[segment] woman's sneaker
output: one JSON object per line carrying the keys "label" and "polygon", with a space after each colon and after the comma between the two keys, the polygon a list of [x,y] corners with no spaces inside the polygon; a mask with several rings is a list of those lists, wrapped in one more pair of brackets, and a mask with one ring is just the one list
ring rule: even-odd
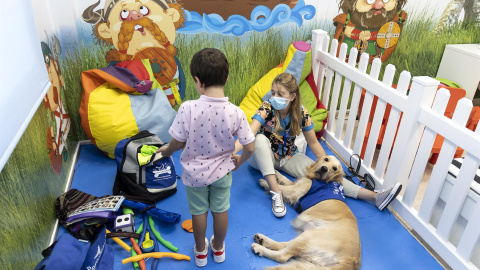
{"label": "woman's sneaker", "polygon": [[223,246],[221,250],[215,250],[214,246],[213,245],[214,237],[213,234],[210,240],[210,247],[211,247],[214,258],[214,261],[217,263],[222,263],[225,259],[225,243],[223,243]]}
{"label": "woman's sneaker", "polygon": [[396,197],[400,192],[402,188],[402,184],[398,183],[396,183],[392,188],[384,190],[378,191],[376,197],[375,206],[381,211],[383,211]]}
{"label": "woman's sneaker", "polygon": [[195,262],[198,267],[202,267],[206,265],[207,263],[208,247],[208,245],[209,247],[207,238],[205,238],[205,247],[204,251],[200,252],[197,252],[196,245],[194,245],[194,248]]}
{"label": "woman's sneaker", "polygon": [[286,208],[283,201],[283,197],[281,192],[280,191],[278,192],[270,191],[270,192],[272,196],[272,210],[273,214],[277,217],[283,217],[286,213]]}

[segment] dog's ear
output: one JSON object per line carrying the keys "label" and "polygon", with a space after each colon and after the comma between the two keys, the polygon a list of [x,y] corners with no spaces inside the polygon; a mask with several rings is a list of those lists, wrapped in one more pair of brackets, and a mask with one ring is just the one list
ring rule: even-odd
{"label": "dog's ear", "polygon": [[344,182],[343,181],[343,177],[344,175],[343,171],[340,171],[336,173],[333,177],[333,181],[340,183]]}

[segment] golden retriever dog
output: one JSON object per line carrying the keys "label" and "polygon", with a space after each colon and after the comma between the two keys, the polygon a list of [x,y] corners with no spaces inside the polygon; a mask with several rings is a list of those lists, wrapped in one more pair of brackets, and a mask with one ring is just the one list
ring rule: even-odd
{"label": "golden retriever dog", "polygon": [[[315,269],[342,270],[359,269],[361,265],[361,247],[356,218],[348,207],[343,201],[336,199],[326,199],[310,207],[304,211],[292,222],[292,226],[300,233],[297,237],[287,242],[277,242],[261,234],[255,234],[252,249],[255,254],[271,259],[280,263],[284,263],[293,258],[291,262],[267,269]],[[310,190],[314,181],[324,180],[327,184],[332,181],[342,183],[343,179],[343,171],[340,161],[334,156],[324,156],[308,167],[305,177],[293,182],[277,172],[277,180],[285,202],[294,205]],[[267,182],[261,178],[260,184],[265,190],[269,189]],[[342,189],[341,185],[332,183]]]}

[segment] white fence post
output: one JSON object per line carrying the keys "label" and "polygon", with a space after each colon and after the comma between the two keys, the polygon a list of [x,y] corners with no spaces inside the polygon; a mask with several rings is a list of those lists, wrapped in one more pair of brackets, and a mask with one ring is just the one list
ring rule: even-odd
{"label": "white fence post", "polygon": [[415,158],[415,154],[419,145],[424,128],[424,126],[417,120],[421,107],[431,108],[439,82],[432,78],[425,76],[413,78],[407,102],[393,149],[389,164],[395,164],[395,166],[388,166],[384,180],[384,187],[392,187],[397,181],[405,185],[409,175],[411,167]]}
{"label": "white fence post", "polygon": [[[324,37],[328,37],[328,32],[325,31],[320,29],[317,29],[312,31],[312,42],[311,46],[312,50],[312,71],[314,76],[314,80],[317,84],[317,86],[319,85],[323,85],[323,72],[319,77],[319,72],[320,64],[318,60],[317,59],[317,52],[323,48],[324,44],[327,39]],[[320,79],[322,83],[318,85],[318,83],[319,78]],[[318,90],[321,91],[321,88]]]}

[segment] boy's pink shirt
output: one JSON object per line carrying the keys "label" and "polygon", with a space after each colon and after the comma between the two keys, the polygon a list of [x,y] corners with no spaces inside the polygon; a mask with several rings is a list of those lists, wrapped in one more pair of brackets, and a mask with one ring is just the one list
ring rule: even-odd
{"label": "boy's pink shirt", "polygon": [[228,101],[228,97],[220,98],[213,98],[202,95],[198,100],[186,101],[181,105],[169,131],[172,137],[181,142],[186,142],[185,146],[181,154],[180,160],[182,167],[182,180],[185,185],[196,187],[209,185],[213,183],[224,176],[235,168],[234,164],[231,160],[231,155],[235,148],[235,140],[234,136],[238,138],[240,143],[244,145],[248,144],[254,141],[255,137],[250,128],[244,112],[239,108]]}

